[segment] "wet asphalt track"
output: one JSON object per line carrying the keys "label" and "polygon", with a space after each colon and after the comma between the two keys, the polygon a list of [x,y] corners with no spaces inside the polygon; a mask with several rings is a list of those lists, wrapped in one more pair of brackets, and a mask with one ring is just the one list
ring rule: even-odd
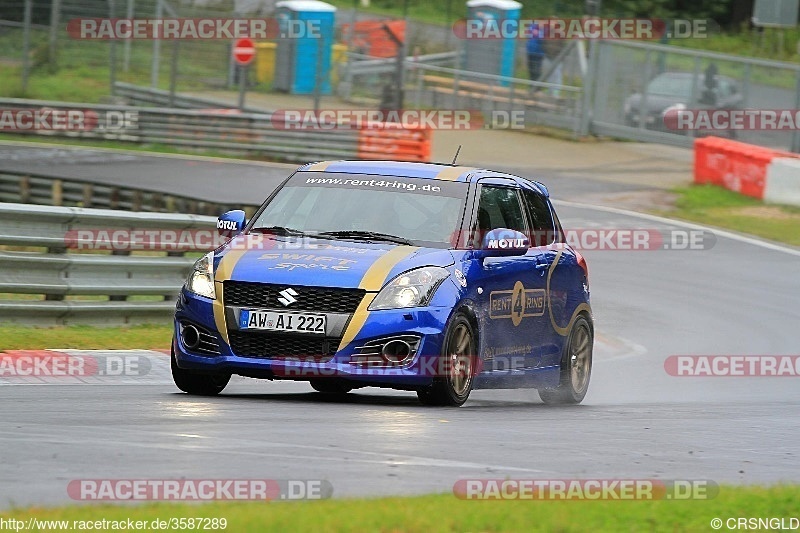
{"label": "wet asphalt track", "polygon": [[[674,354],[800,355],[800,255],[719,236],[713,249],[700,251],[587,251],[597,333],[594,372],[589,394],[581,407],[549,408],[540,403],[535,391],[476,391],[461,409],[421,408],[414,394],[364,388],[339,401],[320,396],[306,384],[235,379],[220,398],[194,398],[178,393],[168,380],[165,357],[158,358],[146,380],[108,378],[72,385],[0,385],[0,506],[69,502],[65,486],[73,479],[146,478],[222,478],[329,479],[337,496],[449,492],[456,480],[464,478],[620,478],[709,479],[722,483],[800,482],[800,378],[693,378],[669,376],[664,369],[664,358]],[[684,228],[624,214],[562,204],[558,209],[565,227]]]}

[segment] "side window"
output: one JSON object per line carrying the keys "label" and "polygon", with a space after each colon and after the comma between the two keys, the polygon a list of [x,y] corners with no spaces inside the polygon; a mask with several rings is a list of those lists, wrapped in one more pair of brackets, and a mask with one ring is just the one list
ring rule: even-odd
{"label": "side window", "polygon": [[532,234],[530,240],[532,246],[544,246],[553,243],[556,237],[554,224],[550,209],[546,200],[543,196],[533,191],[523,189],[523,195],[529,220],[532,225]]}
{"label": "side window", "polygon": [[483,186],[481,190],[477,215],[476,228],[481,236],[492,229],[501,228],[506,228],[522,232],[527,232],[525,220],[517,190],[513,188],[490,186]]}

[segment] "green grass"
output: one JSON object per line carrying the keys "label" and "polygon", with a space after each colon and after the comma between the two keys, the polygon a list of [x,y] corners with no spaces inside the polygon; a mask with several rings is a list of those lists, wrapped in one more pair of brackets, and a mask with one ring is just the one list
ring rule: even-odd
{"label": "green grass", "polygon": [[38,327],[7,324],[0,324],[0,350],[64,348],[79,349],[166,349],[170,347],[173,326],[166,324],[122,327],[64,326],[54,327]]}
{"label": "green grass", "polygon": [[[26,92],[22,88],[22,34],[21,30],[8,30],[0,35],[0,96],[59,101],[94,103],[102,101],[110,95],[110,43],[102,41],[82,41],[70,38],[65,32],[61,32],[58,39],[58,49],[56,61],[52,63],[47,56],[46,31],[32,31],[30,51],[31,71]],[[215,40],[181,43],[179,51],[180,60],[176,87],[178,91],[207,88],[211,85],[223,83],[227,77],[228,42]],[[123,42],[117,43],[116,50],[117,63],[116,80],[149,86],[153,49],[152,41],[136,41],[131,44],[129,68],[126,72],[123,67]],[[158,88],[169,89],[172,48],[173,43],[165,40],[161,45]]]}
{"label": "green grass", "polygon": [[197,517],[227,518],[227,531],[323,531],[327,532],[364,531],[398,532],[529,531],[579,532],[590,531],[656,531],[673,532],[692,531],[709,532],[712,518],[760,517],[797,518],[800,486],[754,487],[723,487],[716,499],[701,501],[465,501],[448,494],[401,498],[358,499],[273,503],[148,504],[139,506],[76,506],[47,509],[16,509],[0,514],[0,517],[24,520],[30,517],[49,520],[144,520]]}
{"label": "green grass", "polygon": [[741,195],[723,188],[711,185],[695,185],[675,190],[678,195],[674,210],[660,213],[666,216],[683,219],[713,226],[729,229],[800,247],[800,207],[768,205],[757,199]]}

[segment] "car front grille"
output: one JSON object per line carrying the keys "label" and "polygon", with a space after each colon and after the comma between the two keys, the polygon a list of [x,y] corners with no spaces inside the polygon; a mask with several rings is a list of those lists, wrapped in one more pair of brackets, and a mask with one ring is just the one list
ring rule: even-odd
{"label": "car front grille", "polygon": [[227,306],[266,308],[284,308],[283,304],[277,299],[281,297],[280,292],[291,287],[296,293],[296,302],[285,308],[294,311],[310,311],[332,313],[354,313],[365,295],[365,291],[361,289],[349,289],[280,285],[230,281],[225,281],[223,288],[223,302]]}
{"label": "car front grille", "polygon": [[231,348],[235,355],[245,357],[273,359],[286,358],[290,359],[313,360],[319,362],[325,362],[332,358],[338,348],[341,338],[266,332],[252,332],[229,330],[229,337]]}

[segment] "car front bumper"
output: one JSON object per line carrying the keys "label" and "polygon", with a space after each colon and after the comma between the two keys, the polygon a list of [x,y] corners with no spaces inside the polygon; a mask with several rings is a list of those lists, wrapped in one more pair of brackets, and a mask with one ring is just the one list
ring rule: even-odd
{"label": "car front bumper", "polygon": [[[426,307],[406,309],[372,311],[351,341],[337,348],[338,339],[333,339],[331,354],[325,358],[316,354],[287,358],[244,356],[236,353],[228,335],[220,333],[214,314],[212,301],[189,292],[184,289],[177,303],[174,324],[173,351],[177,365],[181,368],[210,373],[229,373],[258,378],[300,380],[325,379],[342,379],[350,381],[355,385],[366,385],[413,389],[428,386],[435,377],[442,376],[447,371],[440,359],[445,328],[452,312],[452,307]],[[364,347],[397,337],[418,340],[411,356],[400,364],[393,364],[377,361],[363,362]],[[187,348],[182,329],[185,324],[191,324],[214,337],[219,353]]]}

